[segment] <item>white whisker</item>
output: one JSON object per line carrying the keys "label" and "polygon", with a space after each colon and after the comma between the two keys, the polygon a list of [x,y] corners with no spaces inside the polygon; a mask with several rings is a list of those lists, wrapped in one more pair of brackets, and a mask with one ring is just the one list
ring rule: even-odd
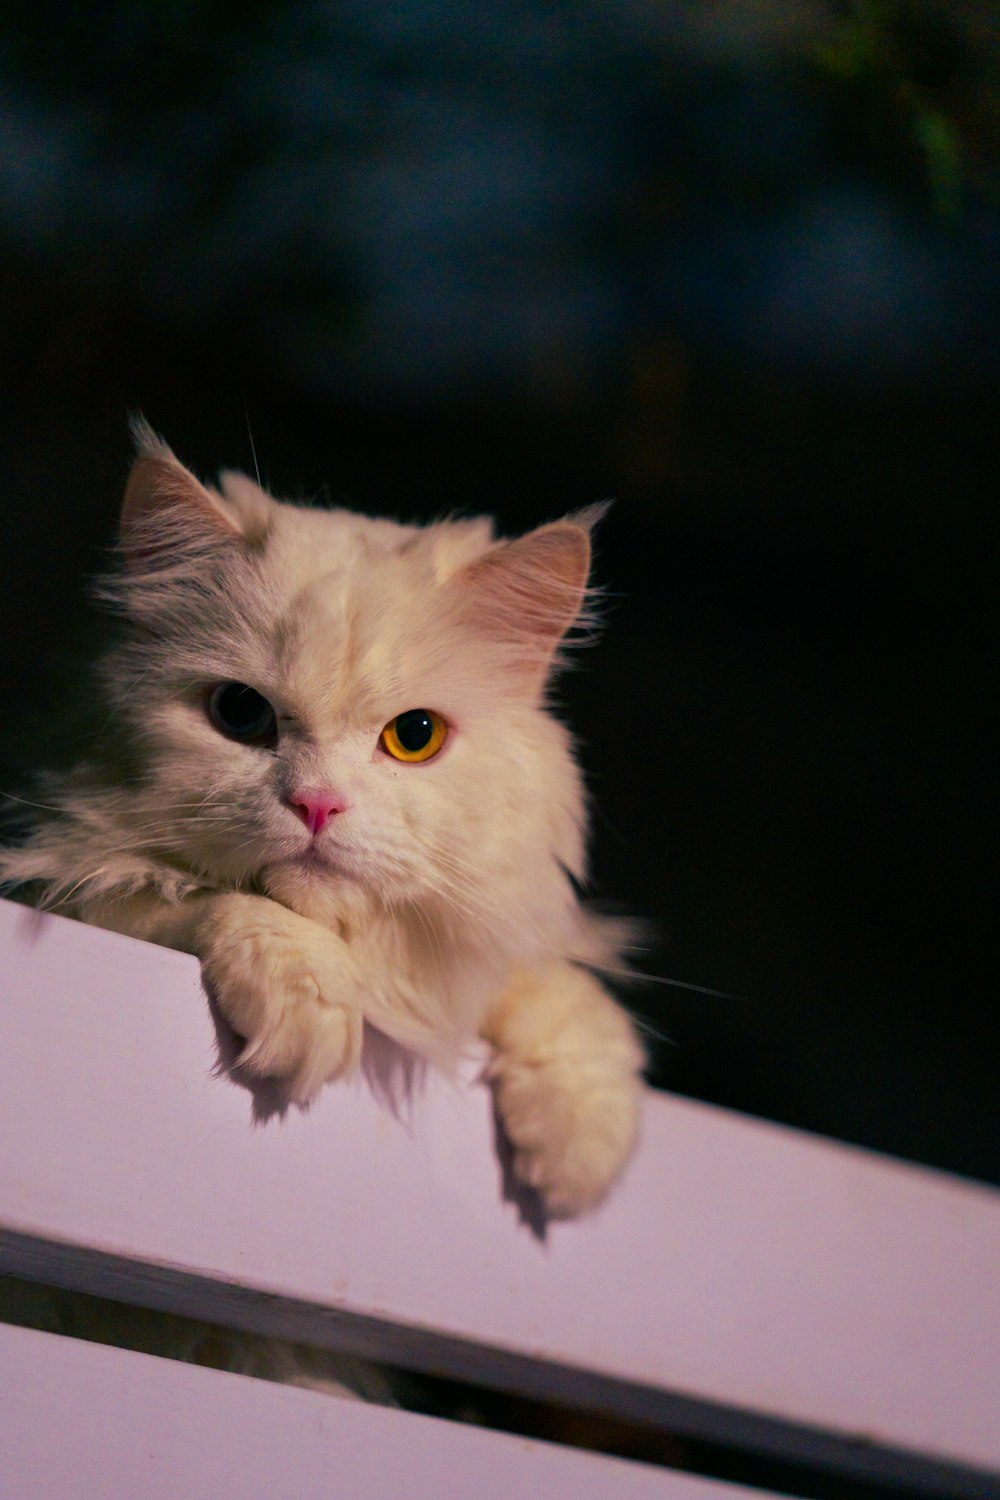
{"label": "white whisker", "polygon": [[34,801],[6,792],[0,792],[0,796],[9,801],[17,803],[24,806],[55,813],[61,810],[58,807]]}

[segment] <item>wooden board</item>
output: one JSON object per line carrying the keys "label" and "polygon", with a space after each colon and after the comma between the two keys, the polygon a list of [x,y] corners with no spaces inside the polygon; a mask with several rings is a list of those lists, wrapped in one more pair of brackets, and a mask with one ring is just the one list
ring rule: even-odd
{"label": "wooden board", "polygon": [[672,1428],[964,1495],[1000,1494],[1000,1195],[978,1186],[691,1101],[651,1095],[641,1151],[619,1193],[593,1218],[535,1233],[503,1197],[487,1094],[480,1086],[431,1079],[396,1119],[361,1084],[328,1087],[315,1109],[254,1125],[249,1094],[214,1071],[215,1039],[193,959],[0,902],[0,1265],[16,1272],[256,1329],[371,1353],[406,1364],[603,1408]]}
{"label": "wooden board", "polygon": [[0,1407],[0,1467],[5,1500],[189,1500],[245,1500],[250,1497],[291,1495],[300,1500],[438,1500],[444,1496],[480,1500],[566,1500],[770,1500],[763,1492],[329,1396],[28,1330],[0,1327],[0,1361],[5,1395]]}

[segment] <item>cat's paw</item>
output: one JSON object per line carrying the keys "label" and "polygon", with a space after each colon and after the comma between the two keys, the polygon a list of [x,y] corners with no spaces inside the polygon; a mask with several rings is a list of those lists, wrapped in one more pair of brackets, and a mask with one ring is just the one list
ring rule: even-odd
{"label": "cat's paw", "polygon": [[632,1152],[638,1131],[640,1092],[634,1073],[583,1080],[556,1063],[537,1066],[504,1059],[493,1066],[493,1086],[500,1120],[511,1149],[514,1175],[539,1194],[550,1217],[576,1217],[601,1202],[621,1173]]}
{"label": "cat's paw", "polygon": [[328,1081],[354,1070],[360,1058],[363,1030],[361,1012],[341,998],[347,985],[342,956],[334,950],[334,939],[306,921],[274,903],[257,898],[235,897],[220,901],[202,930],[201,953],[205,983],[226,1022],[246,1043],[235,1063],[239,1070],[255,1077],[281,1079],[291,1101],[307,1104]]}
{"label": "cat's paw", "polygon": [[642,1055],[628,1017],[588,974],[562,966],[547,973],[548,984],[529,980],[513,989],[504,999],[490,1029],[496,1051],[489,1073],[500,1122],[509,1145],[515,1175],[540,1195],[548,1216],[570,1218],[597,1206],[620,1175],[637,1141],[642,1095]]}

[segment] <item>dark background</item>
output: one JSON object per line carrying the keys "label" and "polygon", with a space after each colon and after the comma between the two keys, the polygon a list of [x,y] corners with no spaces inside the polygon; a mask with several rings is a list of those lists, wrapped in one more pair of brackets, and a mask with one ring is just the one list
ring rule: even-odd
{"label": "dark background", "polygon": [[126,413],[140,408],[196,471],[255,464],[274,491],[420,520],[450,509],[494,512],[509,532],[612,495],[597,571],[609,597],[606,637],[561,688],[596,798],[594,888],[653,924],[649,972],[729,993],[730,999],[651,983],[630,997],[655,1032],[654,1081],[687,1093],[994,1181],[1000,1180],[993,877],[998,324],[998,21],[991,5],[582,0],[561,4],[360,3],[55,5],[10,4],[0,48],[0,410],[3,685],[2,787],[51,760],[65,696],[100,632],[84,610],[82,578],[103,566],[128,460]]}

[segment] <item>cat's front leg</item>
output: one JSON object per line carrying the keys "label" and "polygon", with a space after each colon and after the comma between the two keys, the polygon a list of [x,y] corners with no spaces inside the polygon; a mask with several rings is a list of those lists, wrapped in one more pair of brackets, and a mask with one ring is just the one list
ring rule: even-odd
{"label": "cat's front leg", "polygon": [[347,945],[335,934],[265,898],[231,895],[216,898],[198,926],[197,938],[205,984],[230,1026],[247,1042],[237,1061],[241,1070],[256,1076],[283,1079],[293,1102],[308,1103],[326,1082],[353,1071],[360,1060],[363,1030],[362,1012],[352,1000],[358,989],[358,977]]}
{"label": "cat's front leg", "polygon": [[515,1174],[539,1193],[549,1214],[555,1217],[575,1216],[600,1202],[622,1171],[637,1141],[642,1092],[643,1054],[630,1019],[590,973],[566,962],[553,962],[537,972],[518,974],[490,1015],[483,1032],[495,1049],[491,1078],[500,1119],[512,1149]]}
{"label": "cat's front leg", "polygon": [[225,1020],[246,1043],[237,1065],[251,1076],[281,1079],[292,1101],[307,1104],[328,1081],[352,1071],[360,1060],[363,1032],[357,965],[346,943],[334,933],[264,897],[234,893],[199,893],[172,904],[145,893],[118,901],[100,903],[81,913],[88,921],[193,953],[200,958],[205,983]]}

